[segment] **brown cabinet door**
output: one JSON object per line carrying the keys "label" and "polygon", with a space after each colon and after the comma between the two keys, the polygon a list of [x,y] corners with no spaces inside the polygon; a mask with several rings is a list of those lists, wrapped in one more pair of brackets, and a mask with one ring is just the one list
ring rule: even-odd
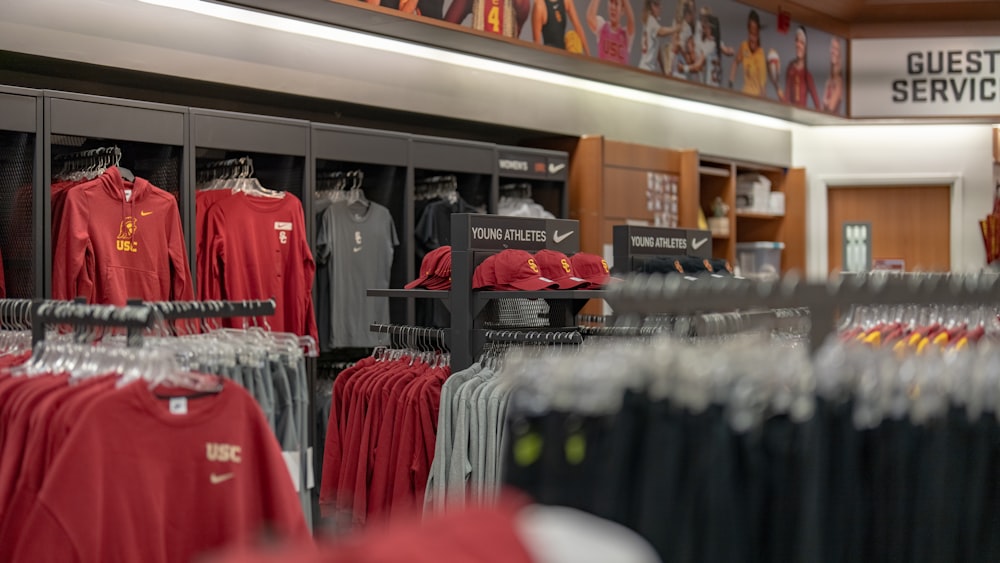
{"label": "brown cabinet door", "polygon": [[832,188],[828,190],[828,217],[829,265],[831,273],[841,271],[843,260],[843,222],[871,222],[872,259],[904,259],[907,271],[950,271],[950,185],[938,186],[857,186]]}

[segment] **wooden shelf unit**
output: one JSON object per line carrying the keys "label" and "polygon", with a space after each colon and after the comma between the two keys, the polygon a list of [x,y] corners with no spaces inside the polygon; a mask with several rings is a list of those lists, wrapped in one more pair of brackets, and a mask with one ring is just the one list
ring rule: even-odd
{"label": "wooden shelf unit", "polygon": [[[736,244],[743,242],[770,241],[784,242],[785,246],[782,255],[782,270],[804,272],[806,265],[805,221],[806,207],[805,171],[801,168],[785,169],[765,164],[759,164],[702,156],[698,166],[699,197],[702,209],[706,217],[712,217],[712,204],[718,196],[728,206],[729,236],[713,236],[713,255],[736,264]],[[747,173],[759,173],[771,181],[772,190],[785,193],[785,214],[781,215],[736,210],[736,185],[738,176]]]}

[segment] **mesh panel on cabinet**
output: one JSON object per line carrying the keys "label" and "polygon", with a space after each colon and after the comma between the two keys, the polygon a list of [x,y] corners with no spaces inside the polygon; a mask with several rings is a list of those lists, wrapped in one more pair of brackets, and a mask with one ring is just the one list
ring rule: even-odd
{"label": "mesh panel on cabinet", "polygon": [[0,252],[2,256],[7,298],[34,298],[35,288],[34,256],[36,247],[33,232],[33,188],[35,135],[31,133],[0,132]]}

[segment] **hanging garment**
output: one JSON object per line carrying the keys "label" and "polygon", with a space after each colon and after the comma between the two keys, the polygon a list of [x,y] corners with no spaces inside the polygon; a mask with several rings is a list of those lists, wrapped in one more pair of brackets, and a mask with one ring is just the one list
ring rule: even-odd
{"label": "hanging garment", "polygon": [[53,298],[70,300],[82,295],[90,303],[124,305],[129,298],[153,301],[192,300],[194,293],[176,199],[170,194],[137,177],[134,183],[124,182],[116,167],[112,167],[92,181],[65,190],[61,225],[53,248]]}
{"label": "hanging garment", "polygon": [[352,205],[343,200],[329,205],[321,217],[317,239],[317,259],[326,268],[330,293],[328,314],[324,315],[329,321],[329,338],[321,343],[321,349],[327,351],[336,348],[373,348],[381,343],[377,335],[369,331],[370,323],[389,323],[389,300],[385,297],[366,297],[367,289],[385,289],[389,287],[395,248],[399,243],[393,219],[387,207],[369,201],[366,207]]}
{"label": "hanging garment", "polygon": [[[199,298],[223,300],[275,299],[277,312],[267,322],[272,330],[317,338],[317,332],[312,297],[312,288],[315,266],[306,238],[302,205],[294,195],[285,193],[284,197],[262,197],[238,193],[219,199],[206,210],[202,260],[199,266]],[[236,327],[243,321],[233,320],[225,325]]]}
{"label": "hanging garment", "polygon": [[9,394],[20,399],[1,402],[5,420],[1,466],[18,466],[17,488],[0,510],[3,561],[184,561],[227,545],[250,544],[267,532],[282,538],[308,541],[310,536],[278,446],[257,403],[238,385],[222,381],[219,392],[195,394],[190,390],[163,385],[152,388],[141,380],[117,389],[115,377],[96,377],[76,386],[67,385],[67,376],[16,377],[5,374],[0,379]]}
{"label": "hanging garment", "polygon": [[378,361],[370,357],[341,372],[333,384],[330,416],[327,427],[321,488],[321,507],[339,526],[348,527],[390,517],[417,512],[423,504],[423,496],[434,454],[441,387],[451,371],[448,367],[429,364],[424,360],[408,356],[397,360]]}

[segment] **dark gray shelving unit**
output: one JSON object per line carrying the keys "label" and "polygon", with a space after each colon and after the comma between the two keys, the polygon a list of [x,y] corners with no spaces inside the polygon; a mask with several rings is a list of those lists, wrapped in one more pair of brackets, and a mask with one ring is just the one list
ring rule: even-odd
{"label": "dark gray shelving unit", "polygon": [[566,152],[520,147],[497,145],[496,150],[498,189],[498,198],[504,196],[504,186],[512,184],[527,184],[531,190],[531,199],[558,218],[568,218],[569,210],[568,183],[569,158]]}
{"label": "dark gray shelving unit", "polygon": [[49,298],[52,287],[51,186],[54,156],[99,147],[118,146],[122,153],[121,165],[160,188],[177,196],[186,238],[190,240],[191,221],[187,220],[189,212],[193,217],[193,201],[188,179],[190,147],[188,140],[188,111],[186,107],[55,91],[43,91],[43,179],[38,197],[44,206],[42,219],[43,295]]}
{"label": "dark gray shelving unit", "polygon": [[46,239],[44,228],[45,203],[38,196],[42,181],[44,150],[38,134],[43,130],[42,91],[18,88],[0,87],[0,254],[3,260],[3,271],[6,296],[10,298],[23,298],[42,297],[45,293],[45,273],[47,266],[41,249]]}

